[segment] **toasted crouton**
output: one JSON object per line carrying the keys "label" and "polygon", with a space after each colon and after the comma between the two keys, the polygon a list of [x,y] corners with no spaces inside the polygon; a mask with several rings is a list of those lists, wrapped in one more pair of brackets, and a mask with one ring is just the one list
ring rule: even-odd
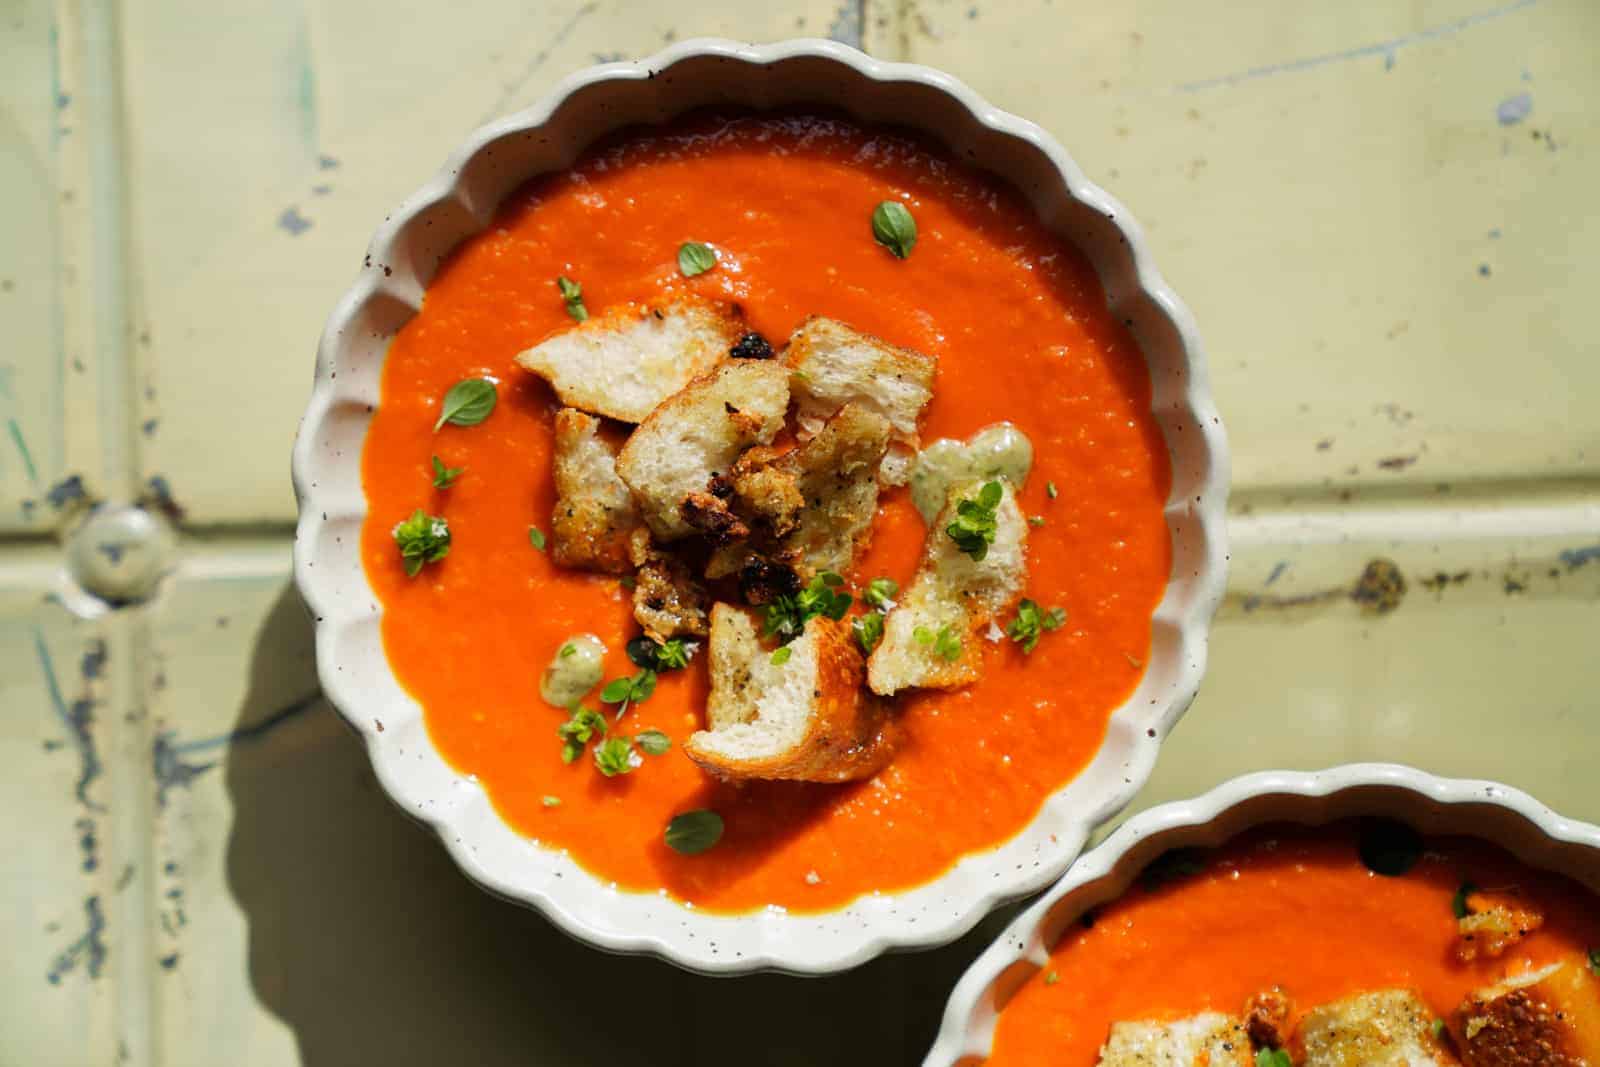
{"label": "toasted crouton", "polygon": [[895,443],[883,464],[884,484],[902,485],[909,471],[908,455],[918,445],[917,424],[922,412],[931,397],[936,363],[931,356],[889,344],[832,319],[814,316],[804,321],[791,337],[782,360],[791,373],[803,433],[823,421],[852,400],[889,418]]}
{"label": "toasted crouton", "polygon": [[879,491],[877,471],[888,441],[889,421],[864,407],[853,403],[842,408],[813,439],[773,457],[767,449],[752,449],[735,465],[732,480],[735,496],[762,526],[762,536],[749,545],[734,545],[714,556],[708,576],[735,572],[752,557],[793,569],[803,583],[820,571],[847,572],[869,538]]}
{"label": "toasted crouton", "polygon": [[744,329],[734,310],[697,296],[683,296],[651,306],[628,305],[612,308],[517,355],[517,364],[547,380],[565,405],[631,423],[638,423],[663,401],[724,359]]}
{"label": "toasted crouton", "polygon": [[633,593],[633,613],[646,634],[659,642],[674,636],[705,636],[707,632],[709,596],[688,565],[674,554],[653,544],[646,529],[639,527],[634,531],[630,545],[630,557],[637,568]]}
{"label": "toasted crouton", "polygon": [[1448,1023],[1466,1067],[1524,1067],[1531,1064],[1565,1067],[1600,1064],[1600,982],[1582,958],[1574,958],[1507,979],[1497,985],[1472,993]]}
{"label": "toasted crouton", "polygon": [[1480,956],[1497,957],[1543,925],[1544,917],[1537,907],[1513,890],[1489,892],[1478,890],[1469,893],[1464,902],[1468,912],[1458,919],[1457,958],[1466,963]]}
{"label": "toasted crouton", "polygon": [[1393,989],[1359,994],[1313,1009],[1302,1019],[1299,1032],[1304,1048],[1302,1067],[1453,1067],[1457,1062],[1434,1034],[1433,1013],[1417,994],[1409,990]]}
{"label": "toasted crouton", "polygon": [[769,443],[782,427],[789,400],[788,378],[783,368],[773,361],[731,360],[696,380],[658,406],[634,431],[622,449],[616,464],[617,474],[632,490],[647,524],[660,540],[677,540],[698,530],[714,533],[731,514],[722,495],[714,492],[713,480],[728,473],[741,452],[752,445]]}
{"label": "toasted crouton", "polygon": [[708,729],[694,733],[683,747],[687,755],[705,770],[724,779],[782,779],[837,783],[871,776],[884,766],[893,754],[897,736],[883,702],[862,688],[863,663],[846,622],[818,616],[809,620],[802,635],[786,646],[787,658],[775,664],[773,652],[761,647],[755,622],[746,612],[721,602],[713,607],[709,653],[711,690],[707,706]]}
{"label": "toasted crouton", "polygon": [[[927,533],[919,569],[898,605],[885,618],[883,638],[869,660],[868,680],[873,691],[886,696],[908,687],[953,689],[976,680],[982,664],[978,632],[1019,599],[1026,578],[1025,551],[1027,527],[1010,484],[1001,477],[1002,497],[996,508],[996,535],[983,560],[972,560],[947,533],[947,527],[955,521],[960,501],[976,497],[985,482],[981,479],[952,485],[945,506]],[[943,654],[935,636],[946,630],[960,642],[959,653],[952,659]]]}
{"label": "toasted crouton", "polygon": [[1217,1012],[1209,1012],[1170,1022],[1118,1022],[1112,1026],[1108,1040],[1099,1052],[1098,1067],[1249,1067],[1255,1060],[1242,1021]]}
{"label": "toasted crouton", "polygon": [[1292,1012],[1292,1001],[1281,989],[1277,987],[1254,994],[1247,999],[1244,1009],[1244,1020],[1247,1033],[1253,1046],[1259,1048],[1277,1049],[1289,1044],[1289,1023]]}
{"label": "toasted crouton", "polygon": [[629,555],[630,537],[641,522],[630,491],[614,472],[617,448],[600,435],[601,420],[569,407],[556,414],[553,465],[556,500],[552,515],[551,556],[556,563],[569,568],[612,574],[628,574],[634,567]]}

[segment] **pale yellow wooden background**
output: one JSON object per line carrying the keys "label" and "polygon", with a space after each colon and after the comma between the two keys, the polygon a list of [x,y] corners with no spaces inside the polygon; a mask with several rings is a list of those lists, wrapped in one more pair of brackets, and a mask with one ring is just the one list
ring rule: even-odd
{"label": "pale yellow wooden background", "polygon": [[[531,101],[567,71],[702,33],[761,40],[817,34],[951,70],[998,103],[1042,122],[1144,222],[1159,263],[1199,317],[1235,452],[1233,588],[1215,631],[1213,671],[1138,806],[1191,794],[1243,770],[1384,758],[1515,783],[1570,815],[1600,820],[1594,723],[1600,647],[1600,211],[1600,5],[1591,0],[1422,0],[1358,3],[1029,0],[614,3],[148,2],[0,0],[0,757],[0,990],[0,1065],[255,1065],[914,1062],[926,1047],[949,984],[996,925],[932,955],[886,959],[834,980],[696,980],[656,962],[600,957],[466,884],[434,843],[378,795],[359,749],[316,696],[308,626],[287,581],[292,507],[286,464],[321,322],[359,263],[369,231],[477,123]],[[89,501],[174,501],[184,514],[174,572],[152,604],[84,622],[63,607],[63,536]],[[1372,558],[1396,561],[1409,590],[1391,614],[1365,614],[1345,593]]]}

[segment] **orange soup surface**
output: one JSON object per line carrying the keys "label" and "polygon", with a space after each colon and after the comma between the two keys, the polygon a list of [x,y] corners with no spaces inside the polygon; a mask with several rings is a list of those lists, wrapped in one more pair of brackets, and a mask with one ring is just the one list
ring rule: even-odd
{"label": "orange soup surface", "polygon": [[[1137,685],[1171,557],[1163,510],[1170,478],[1164,445],[1151,415],[1149,375],[1130,335],[1108,315],[1099,281],[1083,256],[1046,232],[1015,192],[908,137],[822,117],[695,117],[671,127],[631,133],[593,149],[569,171],[534,181],[509,198],[491,227],[456,250],[428,288],[422,309],[391,343],[362,463],[370,514],[362,538],[367,575],[383,603],[385,651],[401,682],[423,707],[432,741],[458,770],[476,775],[503,817],[526,836],[567,851],[594,875],[628,889],[658,890],[713,910],[833,909],[863,894],[924,884],[965,855],[1011,838],[1098,750],[1110,714]],[[983,679],[962,691],[905,693],[896,704],[905,739],[891,766],[869,781],[840,786],[788,783],[718,786],[681,753],[681,742],[704,724],[705,656],[670,674],[614,730],[666,732],[674,748],[626,775],[604,778],[587,758],[564,765],[556,730],[567,714],[540,701],[539,675],[567,637],[589,631],[605,642],[607,680],[634,673],[623,646],[638,630],[618,579],[563,570],[530,544],[529,527],[550,531],[553,392],[514,364],[515,354],[572,325],[554,281],[561,274],[578,281],[590,312],[687,291],[739,304],[751,328],[779,345],[807,315],[822,314],[937,358],[937,375],[921,438],[960,437],[1007,419],[1032,438],[1036,463],[1018,502],[1044,522],[1029,529],[1027,596],[1069,614],[1028,656],[1010,642],[985,643]],[[870,547],[851,579],[911,579],[926,531],[904,488],[883,493]],[[449,520],[450,555],[407,578],[390,529],[418,507]],[[499,382],[496,410],[479,426],[433,428],[448,388],[475,375]],[[701,807],[721,813],[727,831],[710,852],[682,857],[663,844],[663,829],[675,814]],[[908,204],[920,236],[907,260],[874,242],[869,221],[876,204],[893,196]],[[676,249],[689,239],[715,247],[719,265],[691,279],[678,272]],[[464,471],[449,490],[432,489],[431,457]]]}
{"label": "orange soup surface", "polygon": [[[1529,869],[1492,845],[1461,838],[1430,839],[1415,866],[1399,877],[1371,872],[1358,855],[1358,826],[1344,822],[1321,830],[1276,826],[1250,832],[1220,850],[1191,859],[1201,870],[1164,880],[1140,879],[1116,900],[1070,926],[1053,951],[1050,964],[1024,985],[1001,1012],[989,1065],[1091,1067],[1114,1022],[1178,1019],[1209,1011],[1240,1015],[1249,996],[1279,987],[1293,1003],[1294,1016],[1357,993],[1402,987],[1417,992],[1441,1020],[1457,1010],[1467,994],[1513,974],[1600,947],[1600,915],[1593,896],[1565,877]],[[1490,892],[1513,890],[1544,915],[1544,925],[1498,956],[1459,961],[1455,897],[1465,882]]]}

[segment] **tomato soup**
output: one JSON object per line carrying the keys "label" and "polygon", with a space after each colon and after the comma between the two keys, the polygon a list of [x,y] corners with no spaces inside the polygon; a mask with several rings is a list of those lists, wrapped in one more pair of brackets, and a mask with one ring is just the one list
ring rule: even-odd
{"label": "tomato soup", "polygon": [[[1460,1006],[1467,994],[1511,974],[1579,954],[1600,943],[1600,915],[1594,897],[1566,878],[1529,869],[1492,846],[1469,839],[1430,839],[1413,867],[1396,877],[1376,874],[1360,858],[1356,825],[1340,824],[1319,831],[1286,826],[1253,831],[1214,853],[1200,853],[1164,866],[1169,878],[1143,878],[1119,898],[1071,926],[1054,949],[1048,966],[1025,985],[1001,1012],[989,1065],[1046,1064],[1091,1067],[1114,1022],[1180,1019],[1210,1010],[1237,1016],[1252,995],[1278,987],[1290,998],[1295,1015],[1357,993],[1396,988],[1413,989],[1442,1020]],[[1497,956],[1481,954],[1467,963],[1458,959],[1457,896],[1465,885],[1491,891],[1511,889],[1543,914],[1544,924]]]}
{"label": "tomato soup", "polygon": [[[1096,753],[1111,713],[1137,685],[1171,561],[1163,510],[1171,478],[1140,351],[1107,311],[1096,274],[1082,255],[1047,232],[1014,191],[909,137],[825,117],[698,116],[669,127],[632,132],[594,148],[569,171],[535,180],[509,198],[490,227],[457,249],[428,288],[422,308],[391,343],[362,462],[369,512],[362,543],[367,574],[384,605],[384,648],[399,680],[422,706],[433,743],[458,770],[475,775],[509,824],[622,888],[665,892],[708,909],[833,909],[863,894],[931,881],[962,856],[1009,839]],[[529,543],[529,528],[550,529],[553,392],[513,363],[516,353],[572,325],[554,279],[575,278],[591,311],[688,292],[739,304],[750,327],[778,344],[808,315],[823,314],[938,359],[921,438],[962,437],[1006,419],[1032,438],[1036,463],[1018,502],[1030,516],[1027,597],[1066,609],[1066,622],[1027,655],[1011,642],[984,643],[982,680],[961,691],[904,693],[895,706],[905,739],[892,764],[870,781],[837,786],[796,783],[717,784],[682,755],[681,742],[701,726],[708,687],[703,657],[662,677],[650,699],[629,709],[623,730],[666,732],[674,747],[629,774],[607,779],[585,759],[566,765],[556,730],[567,714],[540,701],[539,674],[566,637],[588,631],[604,641],[606,679],[632,673],[623,646],[637,632],[624,582],[561,569]],[[903,488],[883,492],[870,546],[851,579],[912,578],[926,529]],[[448,557],[408,578],[390,530],[419,507],[448,518],[453,542]],[[479,426],[434,428],[446,390],[470,375],[498,381],[499,404]],[[702,807],[721,813],[727,830],[714,850],[688,857],[665,847],[662,830],[676,813]],[[877,203],[902,196],[919,226],[915,252],[902,261],[873,240],[869,219]],[[718,249],[718,268],[686,279],[674,254],[689,239]],[[448,491],[432,488],[432,456],[463,472]]]}

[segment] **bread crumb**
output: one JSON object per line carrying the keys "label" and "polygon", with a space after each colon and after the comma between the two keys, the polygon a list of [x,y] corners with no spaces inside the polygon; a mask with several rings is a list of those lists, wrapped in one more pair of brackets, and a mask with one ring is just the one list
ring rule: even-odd
{"label": "bread crumb", "polygon": [[808,885],[818,885],[821,881],[820,877],[815,870],[810,870],[805,876],[805,880]]}

